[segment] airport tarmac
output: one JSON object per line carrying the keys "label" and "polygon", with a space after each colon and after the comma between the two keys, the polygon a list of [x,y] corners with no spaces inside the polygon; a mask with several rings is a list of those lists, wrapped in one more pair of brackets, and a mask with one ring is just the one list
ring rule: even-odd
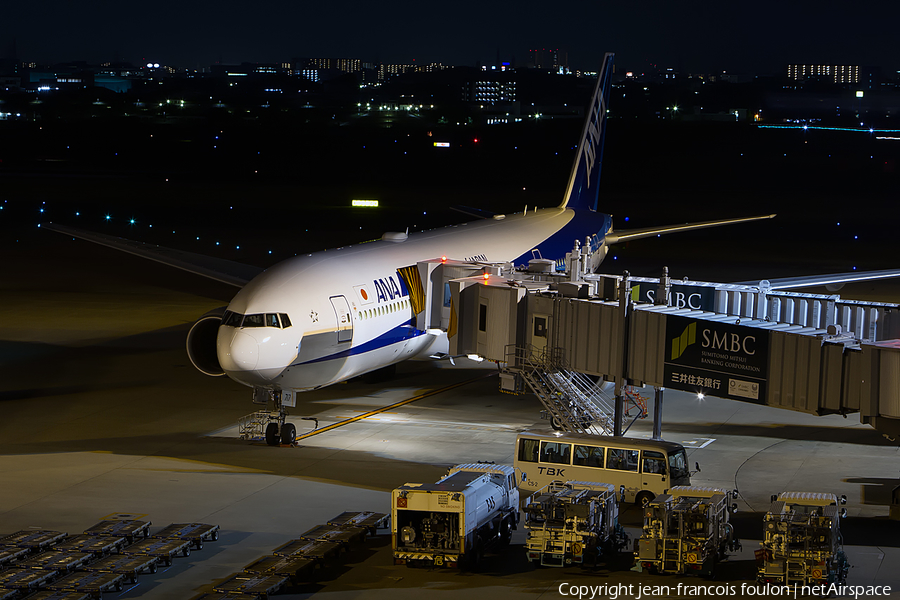
{"label": "airport tarmac", "polygon": [[[184,353],[184,337],[191,322],[206,311],[226,303],[232,289],[146,261],[51,234],[30,234],[0,242],[6,256],[16,256],[0,284],[0,534],[35,527],[78,533],[110,514],[144,515],[156,529],[172,523],[203,522],[221,526],[219,540],[126,588],[117,598],[190,598],[299,534],[347,510],[389,511],[389,491],[402,483],[435,481],[453,464],[483,460],[510,464],[517,431],[543,425],[535,397],[499,394],[492,364],[403,363],[394,379],[382,385],[353,381],[303,395],[291,417],[302,436],[312,425],[301,417],[317,417],[320,428],[417,395],[461,383],[458,387],[302,440],[297,448],[272,448],[238,439],[237,421],[255,409],[248,389],[224,378],[209,378],[194,370]],[[751,583],[753,552],[762,533],[757,524],[772,494],[788,490],[834,492],[849,497],[844,532],[852,585],[887,585],[900,592],[900,523],[887,520],[890,490],[898,484],[898,445],[858,422],[858,415],[821,417],[753,405],[665,391],[663,437],[686,445],[691,463],[701,463],[693,483],[739,489],[737,528],[745,543],[717,581]],[[314,584],[279,597],[351,598],[440,596],[561,598],[560,585],[713,583],[705,580],[647,576],[624,570],[533,569],[520,553],[525,531],[518,530],[507,553],[488,557],[481,574],[413,569],[391,565],[388,537],[377,536]],[[629,433],[647,437],[652,427],[649,419],[637,421]],[[638,526],[634,508],[624,511],[625,525]],[[666,597],[700,597],[673,593]]]}

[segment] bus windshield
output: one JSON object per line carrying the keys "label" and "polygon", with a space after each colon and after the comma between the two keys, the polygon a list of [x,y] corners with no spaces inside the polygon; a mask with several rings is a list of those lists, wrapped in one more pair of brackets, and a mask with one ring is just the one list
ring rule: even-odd
{"label": "bus windshield", "polygon": [[673,452],[668,455],[668,461],[671,479],[675,480],[689,477],[690,474],[687,465],[685,450],[681,449]]}

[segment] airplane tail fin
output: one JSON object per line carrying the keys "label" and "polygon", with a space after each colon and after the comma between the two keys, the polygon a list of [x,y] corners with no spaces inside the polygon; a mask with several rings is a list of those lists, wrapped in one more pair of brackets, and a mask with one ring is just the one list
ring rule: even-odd
{"label": "airplane tail fin", "polygon": [[560,207],[596,211],[598,200],[599,182],[605,133],[606,117],[613,70],[614,53],[606,53],[598,77],[592,100],[588,111],[564,198]]}

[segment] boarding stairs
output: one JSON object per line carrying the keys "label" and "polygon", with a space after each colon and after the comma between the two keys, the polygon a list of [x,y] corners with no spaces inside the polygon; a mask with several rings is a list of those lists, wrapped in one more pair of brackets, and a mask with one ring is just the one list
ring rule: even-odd
{"label": "boarding stairs", "polygon": [[[552,428],[569,432],[605,435],[613,435],[615,430],[615,401],[603,389],[603,381],[593,381],[590,377],[569,369],[560,348],[538,350],[533,347],[511,347],[507,353],[507,366],[505,370],[519,377],[538,398],[544,407],[543,417],[549,418]],[[645,411],[639,411],[639,416],[645,415]],[[629,396],[629,403],[634,400]]]}

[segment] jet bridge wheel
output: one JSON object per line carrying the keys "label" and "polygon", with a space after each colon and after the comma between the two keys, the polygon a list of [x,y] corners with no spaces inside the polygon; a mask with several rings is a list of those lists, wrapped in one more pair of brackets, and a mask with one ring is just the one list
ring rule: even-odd
{"label": "jet bridge wheel", "polygon": [[280,439],[279,432],[279,428],[277,423],[272,422],[268,424],[265,431],[265,435],[266,443],[271,446],[278,446]]}
{"label": "jet bridge wheel", "polygon": [[284,423],[281,429],[281,443],[287,445],[293,445],[296,439],[296,429],[293,423]]}

